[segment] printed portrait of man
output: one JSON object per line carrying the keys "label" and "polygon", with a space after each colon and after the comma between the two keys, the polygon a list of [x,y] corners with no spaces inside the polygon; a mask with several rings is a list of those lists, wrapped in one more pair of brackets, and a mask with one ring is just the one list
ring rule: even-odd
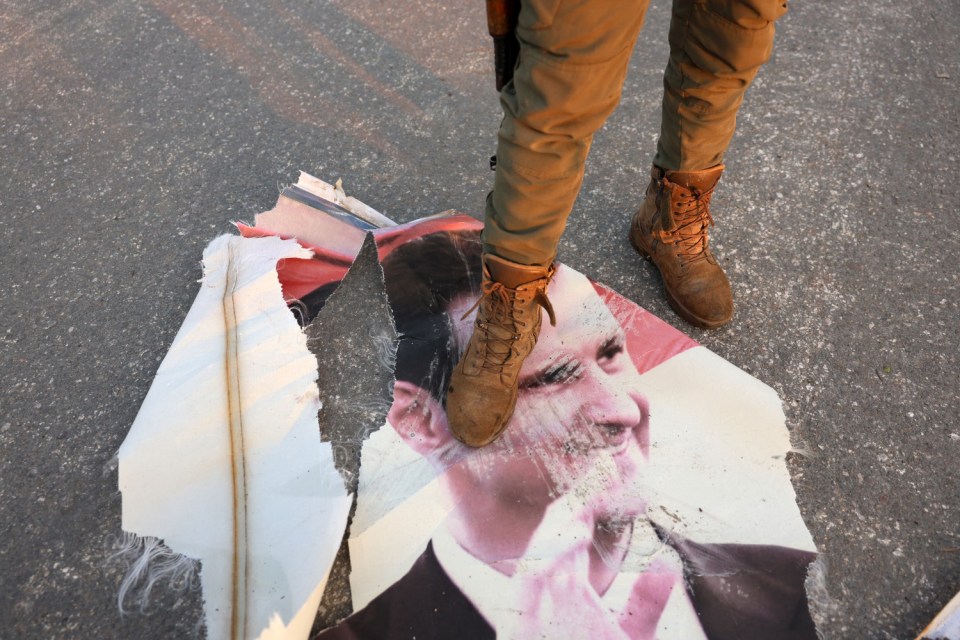
{"label": "printed portrait of man", "polygon": [[[320,638],[816,638],[803,587],[814,552],[782,545],[694,540],[653,521],[651,510],[674,517],[661,498],[669,470],[658,465],[658,449],[651,446],[652,406],[637,366],[646,347],[614,314],[596,285],[574,270],[560,264],[548,291],[555,315],[555,326],[544,310],[541,337],[522,370],[516,411],[502,437],[487,447],[474,450],[459,443],[448,430],[443,397],[449,376],[467,340],[479,295],[481,243],[477,229],[455,228],[380,244],[387,293],[399,336],[393,401],[382,436],[393,440],[380,458],[393,469],[375,489],[361,484],[355,528],[363,528],[366,496],[386,504],[384,514],[405,500],[397,486],[405,484],[436,487],[434,503],[443,503],[441,522],[406,514],[387,527],[388,538],[402,538],[401,529],[421,527],[430,538],[400,578],[360,605],[352,616],[320,634]],[[374,474],[377,468],[365,450],[361,471]],[[350,546],[355,570],[365,546]]]}

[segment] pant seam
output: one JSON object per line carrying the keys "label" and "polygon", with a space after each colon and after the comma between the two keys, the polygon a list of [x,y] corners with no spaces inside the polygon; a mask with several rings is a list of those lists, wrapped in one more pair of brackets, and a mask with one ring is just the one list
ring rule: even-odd
{"label": "pant seam", "polygon": [[[675,117],[677,122],[677,130],[678,156],[677,161],[678,167],[683,167],[683,120],[680,116],[680,111],[683,106],[687,93],[685,82],[687,77],[684,71],[683,63],[678,60],[678,69],[680,77],[680,81],[678,89],[680,94],[680,99],[677,104]],[[698,7],[694,4],[685,19],[685,27],[683,37],[680,48],[680,57],[684,59],[689,58],[687,51],[687,47],[690,37],[692,18],[693,12]]]}

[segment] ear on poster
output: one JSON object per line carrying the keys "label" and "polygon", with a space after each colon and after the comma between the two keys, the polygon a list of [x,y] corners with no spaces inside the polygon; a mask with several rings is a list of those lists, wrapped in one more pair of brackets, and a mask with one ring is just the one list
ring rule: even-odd
{"label": "ear on poster", "polygon": [[417,385],[407,381],[397,380],[394,386],[394,400],[387,416],[388,421],[394,428],[403,441],[415,451],[427,458],[436,466],[440,468],[438,453],[449,447],[453,439],[449,429],[446,413],[439,401],[428,391]]}

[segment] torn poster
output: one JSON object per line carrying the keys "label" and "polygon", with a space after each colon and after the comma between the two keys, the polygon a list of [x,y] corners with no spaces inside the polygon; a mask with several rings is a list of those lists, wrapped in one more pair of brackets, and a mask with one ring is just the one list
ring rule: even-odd
{"label": "torn poster", "polygon": [[160,539],[173,551],[200,560],[207,638],[307,638],[345,525],[351,499],[334,467],[329,444],[321,444],[317,426],[318,397],[316,361],[307,349],[305,337],[284,301],[276,271],[279,260],[309,260],[311,253],[290,239],[219,237],[204,252],[204,277],[197,297],[161,366],[119,454],[119,483],[123,499],[123,530]]}
{"label": "torn poster", "polygon": [[[344,276],[368,231],[376,237],[389,302],[399,336],[393,401],[385,425],[363,444],[359,494],[349,540],[354,614],[319,635],[323,638],[678,638],[816,637],[804,590],[804,577],[817,552],[800,516],[784,458],[791,445],[776,393],[640,308],[566,266],[561,266],[548,292],[559,317],[556,328],[545,322],[538,345],[525,366],[517,410],[501,440],[481,450],[467,449],[449,436],[443,406],[445,384],[468,334],[472,316],[462,317],[480,293],[480,223],[466,216],[444,216],[383,228],[383,221],[350,222],[342,193],[327,185],[323,196],[301,177],[306,196],[289,199],[306,206],[295,218],[269,214],[240,232],[249,237],[276,235],[297,239],[314,253],[296,249],[272,260],[268,281],[276,268],[285,298],[304,322],[314,315]],[[315,550],[292,542],[302,525],[290,524],[291,543],[279,542],[287,558],[307,558],[317,549],[325,570],[344,530],[345,502],[328,447],[315,457],[319,474],[336,488],[311,506],[276,505],[307,519],[320,512],[329,526],[312,532]],[[322,579],[301,606],[279,612],[264,605],[248,624],[243,637],[255,637],[265,623],[287,624],[285,637],[301,638]],[[161,516],[139,508],[143,527],[127,517],[128,488],[124,488],[124,527],[175,542],[175,512]],[[181,486],[177,479],[147,476],[144,493],[164,500],[161,489]],[[235,614],[208,628],[209,637],[226,637]],[[216,588],[235,594],[238,588],[224,570]],[[177,440],[181,449],[199,444],[190,433]],[[132,456],[121,456],[121,484],[131,486],[124,468]],[[286,615],[298,613],[295,633]],[[259,508],[252,500],[248,517]]]}
{"label": "torn poster", "polygon": [[481,246],[478,222],[466,216],[451,216],[375,230],[389,300],[399,336],[394,396],[387,423],[363,445],[359,494],[349,537],[354,615],[322,633],[320,638],[690,638],[816,637],[803,584],[816,550],[798,510],[784,457],[791,447],[781,407],[775,392],[637,306],[563,265],[548,290],[558,319],[556,328],[545,323],[536,349],[524,366],[517,410],[502,438],[479,451],[464,447],[449,434],[442,401],[447,380],[471,327],[472,316],[462,317],[479,295]]}
{"label": "torn poster", "polygon": [[924,630],[918,637],[918,640],[960,640],[960,593],[957,593],[944,608]]}

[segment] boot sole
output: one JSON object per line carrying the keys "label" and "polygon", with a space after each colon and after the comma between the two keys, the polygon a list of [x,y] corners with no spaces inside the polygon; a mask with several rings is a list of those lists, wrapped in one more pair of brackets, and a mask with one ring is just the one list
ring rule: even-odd
{"label": "boot sole", "polygon": [[652,264],[657,270],[662,282],[667,302],[677,315],[690,324],[703,329],[715,329],[727,324],[732,318],[732,314],[725,318],[717,320],[709,320],[698,316],[690,312],[678,301],[662,276],[660,269],[647,249],[642,244],[638,238],[639,234],[636,225],[631,223],[629,238],[631,244],[644,260]]}

